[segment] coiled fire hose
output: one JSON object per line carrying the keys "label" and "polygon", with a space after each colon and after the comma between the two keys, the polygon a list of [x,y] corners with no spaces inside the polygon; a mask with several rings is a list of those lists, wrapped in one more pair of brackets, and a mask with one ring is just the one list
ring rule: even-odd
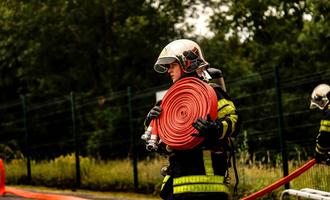
{"label": "coiled fire hose", "polygon": [[157,149],[157,145],[160,141],[163,142],[171,148],[179,150],[185,150],[193,148],[202,142],[204,138],[200,137],[191,136],[191,134],[199,132],[191,125],[200,117],[207,120],[207,115],[210,115],[211,119],[215,120],[217,117],[217,96],[214,90],[211,86],[199,79],[194,77],[187,77],[179,80],[173,84],[163,97],[161,104],[162,112],[158,118],[152,120],[147,130],[151,133],[151,135],[147,147],[148,150]]}

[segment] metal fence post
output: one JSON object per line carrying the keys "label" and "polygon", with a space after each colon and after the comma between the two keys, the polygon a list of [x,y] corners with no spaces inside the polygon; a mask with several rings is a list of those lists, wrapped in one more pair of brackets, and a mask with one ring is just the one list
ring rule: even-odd
{"label": "metal fence post", "polygon": [[27,160],[27,179],[28,183],[31,183],[32,178],[31,177],[31,168],[30,153],[29,140],[29,136],[27,128],[27,114],[26,103],[26,99],[25,95],[21,95],[22,106],[23,112],[23,126],[25,134],[25,156]]}
{"label": "metal fence post", "polygon": [[74,138],[75,157],[76,169],[76,187],[79,188],[80,186],[81,181],[80,172],[80,168],[79,151],[79,146],[80,146],[78,134],[76,130],[76,113],[75,100],[75,96],[74,92],[72,92],[70,93],[71,99],[71,104],[72,122],[72,130]]}
{"label": "metal fence post", "polygon": [[135,151],[135,137],[133,129],[133,125],[132,110],[132,97],[131,88],[129,85],[127,89],[128,101],[128,106],[129,124],[131,140],[131,153],[133,160],[133,169],[134,187],[135,191],[139,190],[138,189],[138,177],[137,160],[137,155]]}
{"label": "metal fence post", "polygon": [[[276,104],[277,102],[278,116],[278,124],[280,141],[282,157],[283,167],[283,173],[284,177],[288,175],[288,160],[287,158],[285,138],[284,132],[282,104],[282,97],[280,85],[279,66],[276,66],[275,69],[275,77],[276,95],[277,99]],[[289,183],[285,184],[285,189],[289,189]]]}

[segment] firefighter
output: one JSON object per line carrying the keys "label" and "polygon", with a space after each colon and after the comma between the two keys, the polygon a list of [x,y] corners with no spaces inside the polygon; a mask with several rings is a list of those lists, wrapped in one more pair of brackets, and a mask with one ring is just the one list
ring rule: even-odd
{"label": "firefighter", "polygon": [[316,138],[315,157],[318,163],[325,163],[329,165],[330,163],[330,102],[330,86],[326,84],[319,84],[319,85],[315,87],[312,93],[311,97],[310,108],[312,109],[317,108],[321,110],[323,112],[324,116],[322,120],[321,121],[319,130],[318,134]]}
{"label": "firefighter", "polygon": [[[240,120],[233,102],[224,90],[225,86],[212,83],[211,85],[214,89],[217,95],[218,101],[218,114],[216,120],[199,118],[191,125],[199,132],[191,136],[198,137],[203,137],[204,139],[201,145],[188,150],[175,150],[170,148],[163,142],[158,150],[163,149],[168,156],[169,160],[169,166],[163,167],[161,171],[164,178],[160,194],[161,198],[167,200],[172,199],[179,200],[230,199],[228,170],[230,163],[230,154],[231,138],[235,137],[239,131],[239,122]],[[184,77],[196,77],[209,83],[212,78],[207,68],[209,64],[205,60],[198,44],[193,41],[185,39],[179,39],[168,44],[161,52],[154,66],[154,70],[159,73],[168,73],[174,83]],[[151,119],[156,118],[160,115],[162,110],[159,103],[148,112],[145,122],[145,127],[150,123]],[[219,71],[216,71],[219,77]]]}

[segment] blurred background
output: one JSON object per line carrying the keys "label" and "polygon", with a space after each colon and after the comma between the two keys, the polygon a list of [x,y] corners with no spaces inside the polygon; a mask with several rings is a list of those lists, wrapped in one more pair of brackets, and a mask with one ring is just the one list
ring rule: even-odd
{"label": "blurred background", "polygon": [[[326,0],[313,1],[309,0],[272,0],[266,1],[244,0],[240,1],[224,0],[203,1],[199,0],[133,0],[127,1],[105,0],[28,0],[0,0],[0,157],[5,161],[8,183],[42,185],[61,187],[145,192],[157,194],[162,178],[159,174],[159,169],[167,160],[157,154],[146,151],[144,143],[140,138],[144,131],[143,122],[147,113],[155,103],[157,92],[168,89],[172,80],[165,74],[158,74],[153,69],[153,65],[163,47],[174,39],[187,38],[198,42],[203,49],[205,59],[214,67],[222,70],[229,95],[233,98],[243,119],[241,134],[235,139],[237,164],[240,176],[239,195],[243,196],[270,184],[301,165],[313,157],[315,141],[322,115],[319,111],[309,110],[310,96],[314,87],[321,83],[330,83],[330,2]],[[309,172],[291,183],[291,188],[307,187],[330,191],[330,167],[318,165],[312,168]],[[271,200],[277,194],[269,194]]]}

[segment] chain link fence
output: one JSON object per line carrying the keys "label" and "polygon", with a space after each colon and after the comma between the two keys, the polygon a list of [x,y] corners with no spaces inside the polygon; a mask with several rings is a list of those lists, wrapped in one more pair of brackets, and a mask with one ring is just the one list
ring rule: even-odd
{"label": "chain link fence", "polygon": [[[35,162],[52,159],[71,153],[76,153],[76,177],[73,177],[79,187],[80,173],[79,156],[90,156],[100,160],[109,160],[127,158],[132,159],[134,176],[134,188],[138,187],[138,172],[137,163],[151,155],[145,149],[144,144],[140,138],[144,131],[143,122],[147,113],[154,104],[157,92],[168,89],[171,85],[164,85],[153,88],[148,88],[142,91],[132,91],[130,87],[123,91],[118,91],[93,97],[82,95],[78,93],[65,94],[61,97],[56,98],[44,96],[22,96],[14,102],[0,105],[0,127],[1,147],[0,156],[7,161],[20,158],[25,159],[27,164],[27,180],[33,179],[30,162]],[[240,135],[235,139],[236,147],[236,152],[241,184],[248,183],[246,166],[266,166],[270,169],[278,167],[283,168],[283,174],[276,175],[275,179],[280,178],[301,163],[313,157],[315,139],[322,113],[309,109],[309,99],[313,88],[320,83],[330,83],[330,70],[307,75],[300,75],[284,78],[280,77],[272,70],[233,79],[227,79],[226,84],[228,92],[235,102],[243,121]],[[298,187],[310,186],[317,189],[330,190],[329,168],[325,166],[316,166],[308,173],[324,173],[322,180],[308,181],[303,176],[292,182],[293,186]]]}

